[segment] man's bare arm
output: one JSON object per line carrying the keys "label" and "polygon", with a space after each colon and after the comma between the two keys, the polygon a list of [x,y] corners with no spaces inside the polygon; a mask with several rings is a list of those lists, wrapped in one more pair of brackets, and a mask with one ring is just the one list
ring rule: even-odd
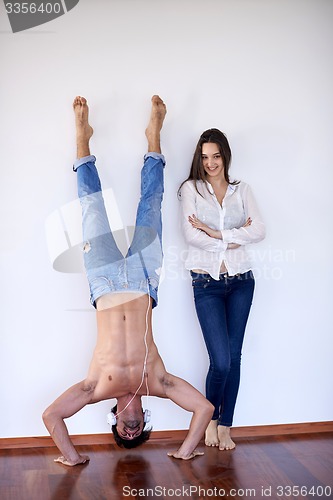
{"label": "man's bare arm", "polygon": [[195,449],[202,437],[212,416],[214,408],[212,404],[196,389],[184,380],[169,374],[165,374],[162,380],[162,384],[164,388],[165,396],[184,409],[193,413],[190,425],[189,431],[184,441],[178,450],[169,454],[169,456],[186,460],[190,459],[197,455],[203,454],[195,451]]}
{"label": "man's bare arm", "polygon": [[46,409],[43,414],[43,421],[55,443],[63,455],[54,461],[56,461],[71,466],[85,463],[90,457],[80,455],[75,448],[70,439],[67,428],[63,419],[70,417],[76,413],[89,403],[91,402],[93,396],[95,385],[83,381],[69,388]]}

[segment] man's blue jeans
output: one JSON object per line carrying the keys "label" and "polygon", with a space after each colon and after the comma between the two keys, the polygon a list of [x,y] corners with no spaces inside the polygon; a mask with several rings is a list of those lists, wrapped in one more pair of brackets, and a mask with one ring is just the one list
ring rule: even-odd
{"label": "man's blue jeans", "polygon": [[240,382],[240,368],[242,347],[245,330],[254,292],[254,280],[252,271],[231,277],[226,274],[222,274],[219,281],[215,280],[208,274],[200,274],[191,272],[196,311],[201,327],[208,352],[210,364],[206,382],[206,397],[215,407],[212,420],[218,420],[218,424],[230,427],[233,421],[234,410]]}
{"label": "man's blue jeans", "polygon": [[96,300],[103,295],[110,293],[125,292],[141,292],[149,294],[153,300],[153,307],[157,305],[158,298],[157,293],[163,256],[162,249],[162,232],[161,205],[164,191],[163,176],[165,161],[163,155],[156,153],[148,153],[144,159],[144,164],[141,171],[141,196],[138,207],[134,237],[125,257],[119,250],[112,233],[105,208],[100,180],[95,164],[96,158],[92,155],[79,159],[74,163],[73,170],[77,172],[78,193],[82,209],[83,250],[85,267],[90,289],[90,301],[96,308]]}

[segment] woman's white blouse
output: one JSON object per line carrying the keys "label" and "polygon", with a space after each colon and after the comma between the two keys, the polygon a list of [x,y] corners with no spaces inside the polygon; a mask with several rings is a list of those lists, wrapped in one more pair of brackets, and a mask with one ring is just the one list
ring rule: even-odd
{"label": "woman's white blouse", "polygon": [[[211,186],[208,182],[196,181],[197,191],[194,180],[187,180],[181,188],[180,197],[182,212],[182,227],[184,236],[188,246],[188,252],[184,267],[189,270],[200,269],[208,273],[215,279],[219,279],[221,265],[223,261],[230,276],[240,273],[251,270],[251,263],[246,248],[247,244],[261,241],[265,236],[265,228],[252,192],[248,184],[241,182],[235,185],[229,184],[221,206],[218,201]],[[192,227],[187,218],[194,214],[201,221],[216,230],[221,230],[222,240],[210,237],[201,230]],[[229,242],[242,245],[234,249],[227,249]],[[246,227],[242,227],[249,216],[252,220],[252,224]]]}

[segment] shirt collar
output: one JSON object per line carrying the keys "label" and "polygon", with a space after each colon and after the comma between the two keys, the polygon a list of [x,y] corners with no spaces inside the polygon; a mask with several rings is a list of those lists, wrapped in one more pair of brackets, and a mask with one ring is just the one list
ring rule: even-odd
{"label": "shirt collar", "polygon": [[[232,184],[228,184],[227,192],[226,194],[231,191],[234,192],[237,186],[237,185]],[[209,193],[213,195],[214,193],[214,191],[212,185],[207,181],[205,181],[208,189]],[[234,182],[232,179],[231,182]]]}

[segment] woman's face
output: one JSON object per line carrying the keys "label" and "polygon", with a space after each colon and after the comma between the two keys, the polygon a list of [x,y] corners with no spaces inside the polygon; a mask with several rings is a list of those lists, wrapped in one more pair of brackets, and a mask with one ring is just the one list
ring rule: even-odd
{"label": "woman's face", "polygon": [[224,179],[224,167],[222,158],[219,149],[218,145],[215,143],[203,143],[201,151],[201,155],[203,167],[207,176],[212,178],[216,178],[222,176]]}

